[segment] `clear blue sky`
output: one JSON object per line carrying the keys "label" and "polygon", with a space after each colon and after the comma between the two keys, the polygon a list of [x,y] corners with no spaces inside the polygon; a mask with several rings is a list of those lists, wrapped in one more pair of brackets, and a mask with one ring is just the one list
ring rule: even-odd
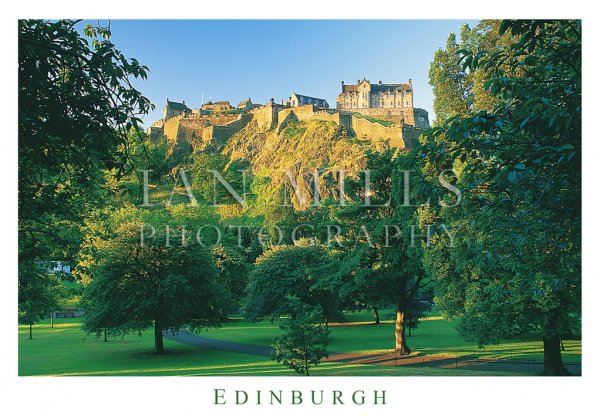
{"label": "clear blue sky", "polygon": [[[341,80],[351,84],[364,77],[372,82],[401,83],[413,80],[415,106],[426,109],[432,121],[433,94],[428,83],[428,70],[434,51],[443,46],[450,31],[459,34],[460,26],[466,21],[436,20],[338,20],[332,21],[270,20],[111,20],[113,42],[129,57],[134,57],[151,69],[148,79],[135,84],[156,106],[156,110],[144,119],[146,125],[160,118],[166,97],[173,101],[185,101],[189,107],[199,107],[204,93],[204,100],[229,100],[234,106],[243,99],[250,96],[255,103],[265,103],[271,96],[278,102],[289,97],[292,92],[324,98],[334,107]],[[477,21],[469,21],[470,26]]]}

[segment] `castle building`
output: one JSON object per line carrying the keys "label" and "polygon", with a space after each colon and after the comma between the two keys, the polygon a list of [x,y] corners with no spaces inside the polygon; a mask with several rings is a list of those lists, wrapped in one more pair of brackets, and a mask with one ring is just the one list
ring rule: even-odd
{"label": "castle building", "polygon": [[311,104],[323,109],[328,109],[329,105],[325,99],[318,98],[297,94],[294,91],[292,95],[289,99],[289,107],[296,107],[304,105],[308,105]]}
{"label": "castle building", "polygon": [[258,104],[254,104],[251,100],[249,96],[248,98],[240,102],[236,108],[239,110],[248,111],[261,106]]}
{"label": "castle building", "polygon": [[225,111],[232,110],[233,108],[229,102],[230,101],[220,101],[214,102],[210,101],[207,103],[202,105],[201,109],[207,111]]}
{"label": "castle building", "polygon": [[191,113],[191,109],[188,108],[184,101],[180,103],[178,102],[171,101],[167,98],[165,107],[163,109],[163,121],[168,119],[182,114],[187,115]]}
{"label": "castle building", "polygon": [[356,113],[400,124],[410,125],[418,129],[426,129],[430,127],[427,111],[419,108],[415,108],[413,104],[413,88],[411,78],[405,84],[385,84],[380,81],[375,84],[364,78],[353,85],[347,85],[341,80],[341,91],[336,100],[337,110],[344,113]]}
{"label": "castle building", "polygon": [[368,81],[364,77],[362,81],[358,80],[356,85],[347,85],[341,80],[341,91],[336,100],[338,110],[347,110],[369,108],[413,108],[413,97],[412,80],[409,79],[408,84],[383,84],[381,80],[376,84],[372,84]]}

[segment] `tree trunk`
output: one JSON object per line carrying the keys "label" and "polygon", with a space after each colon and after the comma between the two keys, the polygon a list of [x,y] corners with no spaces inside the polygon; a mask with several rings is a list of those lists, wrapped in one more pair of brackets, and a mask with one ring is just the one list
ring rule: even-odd
{"label": "tree trunk", "polygon": [[105,326],[104,331],[104,342],[107,342],[107,330]]}
{"label": "tree trunk", "polygon": [[154,330],[155,340],[155,354],[164,354],[163,335],[162,330],[163,332],[162,326],[159,320],[155,320],[155,326]]}
{"label": "tree trunk", "polygon": [[309,354],[307,350],[307,348],[305,345],[304,350],[304,366],[306,374],[306,376],[309,376],[309,363],[308,365],[309,358]]}
{"label": "tree trunk", "polygon": [[32,339],[32,325],[30,322],[29,327],[29,339]]}
{"label": "tree trunk", "polygon": [[380,319],[377,307],[374,307],[373,310],[375,322],[375,324],[380,324]]}
{"label": "tree trunk", "polygon": [[395,348],[396,352],[402,355],[408,355],[411,353],[411,349],[407,346],[406,342],[405,329],[405,310],[398,305],[396,314],[395,331],[395,341],[396,339]]}
{"label": "tree trunk", "polygon": [[541,375],[554,376],[560,376],[571,375],[566,369],[563,363],[561,355],[560,339],[558,335],[551,335],[553,336],[543,337],[544,353],[544,369]]}
{"label": "tree trunk", "polygon": [[54,313],[53,311],[50,315],[51,327],[52,329],[54,326]]}

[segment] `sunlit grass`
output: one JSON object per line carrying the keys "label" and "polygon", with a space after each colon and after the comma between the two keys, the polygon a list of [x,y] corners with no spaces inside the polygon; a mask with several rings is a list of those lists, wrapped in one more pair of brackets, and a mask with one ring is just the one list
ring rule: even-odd
{"label": "sunlit grass", "polygon": [[[504,340],[498,345],[491,345],[479,349],[477,344],[466,342],[458,333],[452,324],[438,316],[422,319],[418,329],[413,331],[412,336],[408,337],[408,344],[416,354],[437,355],[478,358],[528,360],[543,360],[543,345],[541,339],[526,339],[518,337],[510,340]],[[380,315],[383,321],[378,325],[363,319],[372,320],[372,312],[352,313],[347,315],[350,322],[339,325],[331,324],[332,340],[328,349],[334,352],[391,353],[395,347],[394,322],[388,318],[392,313],[388,310],[381,310]],[[201,335],[223,340],[259,345],[270,345],[274,337],[278,336],[280,332],[277,323],[265,322],[253,323],[234,321],[216,329],[210,329]],[[581,340],[564,340],[565,351],[561,352],[566,363],[581,363]],[[356,323],[353,319],[362,319]]]}
{"label": "sunlit grass", "polygon": [[[159,356],[152,353],[153,343],[153,331],[144,332],[141,336],[134,335],[109,339],[108,343],[94,336],[86,337],[80,329],[80,318],[57,319],[55,326],[51,328],[47,320],[33,328],[34,340],[28,340],[28,326],[19,326],[19,375],[59,375],[82,376],[124,375],[128,376],[165,375],[253,375],[286,376],[296,374],[292,371],[264,357],[220,351],[188,345],[165,339],[167,354]],[[452,324],[438,317],[430,317],[424,321],[408,340],[409,345],[418,355],[439,356],[479,357],[497,359],[541,360],[543,351],[541,341],[526,339],[507,340],[498,345],[480,349],[459,337]],[[386,318],[378,326],[366,320],[372,318],[369,313],[347,315],[349,319],[359,321],[338,325],[331,325],[332,337],[329,352],[392,353],[394,346],[394,326],[392,321]],[[344,375],[517,375],[504,372],[499,372],[403,366],[383,366],[352,363],[324,362],[320,366],[313,369],[310,374],[331,376]],[[249,323],[239,319],[234,319],[218,328],[202,331],[201,335],[219,339],[257,345],[270,345],[273,338],[280,333],[278,322]],[[564,362],[581,362],[581,341],[565,340]],[[382,310],[382,319],[387,317]]]}

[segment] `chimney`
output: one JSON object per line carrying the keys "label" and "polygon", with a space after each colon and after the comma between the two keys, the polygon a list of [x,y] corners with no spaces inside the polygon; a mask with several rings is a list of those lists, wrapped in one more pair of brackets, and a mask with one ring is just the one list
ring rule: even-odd
{"label": "chimney", "polygon": [[341,83],[342,89],[344,86],[344,82],[342,79]]}
{"label": "chimney", "polygon": [[185,106],[185,100],[184,100],[182,102]]}
{"label": "chimney", "polygon": [[380,80],[378,82],[380,86],[382,83],[382,81]]}
{"label": "chimney", "polygon": [[272,105],[274,104],[274,98],[270,98],[269,100],[269,104]]}
{"label": "chimney", "polygon": [[409,79],[409,82],[408,82],[411,87],[412,87],[412,79]]}
{"label": "chimney", "polygon": [[360,79],[357,80],[357,85],[360,84]]}

